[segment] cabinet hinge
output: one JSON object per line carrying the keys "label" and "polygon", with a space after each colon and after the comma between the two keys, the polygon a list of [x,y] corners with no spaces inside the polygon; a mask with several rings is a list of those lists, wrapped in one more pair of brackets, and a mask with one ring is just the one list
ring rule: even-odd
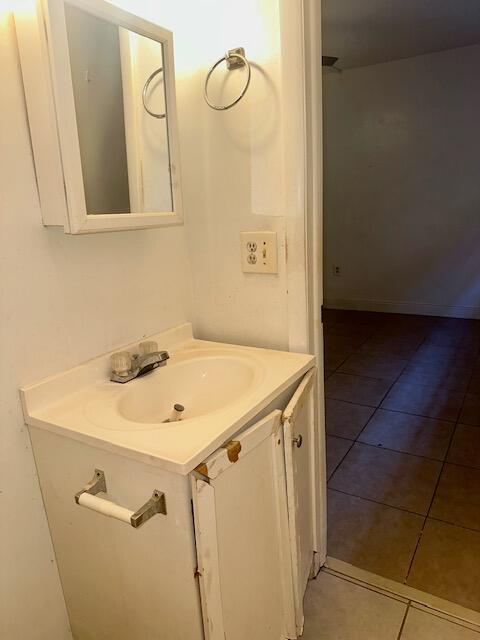
{"label": "cabinet hinge", "polygon": [[227,455],[230,462],[234,463],[238,461],[240,452],[242,447],[240,441],[231,441],[222,446],[227,450]]}

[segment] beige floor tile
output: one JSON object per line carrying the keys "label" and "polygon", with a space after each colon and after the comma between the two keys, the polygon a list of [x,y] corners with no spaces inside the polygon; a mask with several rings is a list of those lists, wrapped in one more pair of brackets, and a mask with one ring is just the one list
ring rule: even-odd
{"label": "beige floor tile", "polygon": [[356,443],[349,452],[329,481],[330,488],[336,489],[356,496],[374,500],[383,504],[404,509],[423,515],[427,513],[441,468],[441,462],[397,452],[381,449],[367,445]]}
{"label": "beige floor tile", "polygon": [[380,403],[390,387],[390,382],[383,380],[346,374],[341,374],[336,372],[326,381],[325,388],[325,394],[327,398],[341,400],[373,407],[377,407]]}
{"label": "beige floor tile", "polygon": [[438,361],[433,363],[426,363],[422,362],[410,363],[403,372],[398,381],[402,383],[423,385],[424,386],[439,387],[456,391],[466,392],[472,372],[470,368],[457,366]]}
{"label": "beige floor tile", "polygon": [[459,624],[449,621],[437,616],[415,608],[410,606],[400,640],[480,640],[480,634]]}
{"label": "beige floor tile", "polygon": [[376,327],[368,323],[362,323],[352,319],[338,321],[332,326],[327,335],[330,337],[333,336],[340,336],[345,337],[351,340],[356,339],[362,342],[369,338],[375,331]]}
{"label": "beige floor tile", "polygon": [[364,427],[375,411],[373,407],[364,406],[327,398],[325,403],[326,417],[326,430],[328,434],[354,440]]}
{"label": "beige floor tile", "polygon": [[411,586],[480,612],[480,532],[474,531],[428,518],[406,583]]}
{"label": "beige floor tile", "polygon": [[455,424],[451,422],[437,420],[409,414],[378,409],[373,417],[358,438],[360,442],[383,447],[406,453],[443,460],[447,451]]}
{"label": "beige floor tile", "polygon": [[480,428],[473,426],[458,424],[452,442],[447,458],[448,462],[474,467],[480,469]]}
{"label": "beige floor tile", "polygon": [[337,467],[352,445],[352,441],[328,435],[326,437],[326,448],[327,470],[327,479],[330,477]]}
{"label": "beige floor tile", "polygon": [[430,387],[417,384],[408,384],[396,382],[391,389],[382,404],[382,408],[428,417],[444,420],[456,421],[458,417],[464,397],[463,393],[437,387]]}
{"label": "beige floor tile", "polygon": [[337,351],[346,351],[351,354],[364,342],[364,338],[356,336],[352,336],[330,333],[324,334],[324,344],[327,349],[330,348]]}
{"label": "beige floor tile", "polygon": [[479,369],[475,369],[469,383],[467,392],[471,395],[480,395],[480,371],[477,370]]}
{"label": "beige floor tile", "polygon": [[410,358],[415,352],[421,340],[415,336],[406,336],[402,334],[398,335],[399,334],[379,334],[375,335],[364,343],[358,350],[359,353],[363,353],[377,355],[395,356],[404,359]]}
{"label": "beige floor tile", "polygon": [[427,343],[421,346],[412,358],[412,362],[424,362],[439,363],[440,365],[449,364],[458,367],[472,367],[476,359],[476,350],[461,348],[457,348],[450,346],[441,346]]}
{"label": "beige floor tile", "polygon": [[407,605],[402,602],[322,571],[317,578],[309,583],[305,600],[305,629],[301,640],[396,640],[404,617]]}
{"label": "beige floor tile", "polygon": [[325,346],[324,355],[324,365],[327,369],[335,371],[349,356],[352,352],[348,350],[343,350],[335,349]]}
{"label": "beige floor tile", "polygon": [[473,332],[468,329],[458,328],[451,329],[449,328],[436,328],[431,331],[424,344],[429,344],[441,346],[445,346],[457,348],[469,348],[473,350],[478,349],[479,343],[479,338],[477,330]]}
{"label": "beige floor tile", "polygon": [[402,582],[406,577],[424,521],[424,517],[331,490],[328,490],[328,555],[379,575]]}
{"label": "beige floor tile", "polygon": [[400,374],[407,364],[408,361],[391,355],[387,356],[356,353],[350,356],[339,368],[338,372],[388,380],[393,382]]}
{"label": "beige floor tile", "polygon": [[430,513],[431,517],[450,522],[457,525],[474,529],[480,530],[480,469],[474,469],[445,463]]}
{"label": "beige floor tile", "polygon": [[480,426],[480,396],[478,395],[467,394],[463,405],[459,420],[459,422],[470,425],[476,426]]}

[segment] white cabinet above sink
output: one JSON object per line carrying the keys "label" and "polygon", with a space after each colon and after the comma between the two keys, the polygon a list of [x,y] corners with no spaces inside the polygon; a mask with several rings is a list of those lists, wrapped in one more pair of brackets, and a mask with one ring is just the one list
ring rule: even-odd
{"label": "white cabinet above sink", "polygon": [[[170,355],[166,365],[124,384],[109,381],[110,353],[21,390],[23,402],[74,637],[78,640],[244,640],[282,640],[297,638],[303,629],[303,597],[307,581],[323,562],[321,540],[323,521],[323,454],[316,417],[316,370],[313,356],[195,340],[188,324],[151,337]],[[181,421],[167,422],[172,406],[179,403],[185,406]]]}

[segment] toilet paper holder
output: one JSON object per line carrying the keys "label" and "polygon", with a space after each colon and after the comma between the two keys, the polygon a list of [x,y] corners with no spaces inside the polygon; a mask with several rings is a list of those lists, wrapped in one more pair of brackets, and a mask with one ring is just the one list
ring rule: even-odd
{"label": "toilet paper holder", "polygon": [[150,499],[137,510],[133,511],[98,496],[97,494],[102,492],[107,493],[105,473],[99,469],[95,469],[94,476],[80,491],[75,494],[75,502],[80,505],[112,518],[120,520],[129,524],[134,528],[138,528],[156,514],[167,514],[165,494],[158,490],[154,490]]}

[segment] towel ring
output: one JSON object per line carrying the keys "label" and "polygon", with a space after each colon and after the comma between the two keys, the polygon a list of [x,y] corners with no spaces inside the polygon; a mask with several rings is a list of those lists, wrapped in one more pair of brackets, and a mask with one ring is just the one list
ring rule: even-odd
{"label": "towel ring", "polygon": [[155,118],[160,119],[166,118],[166,113],[160,114],[154,112],[149,109],[147,105],[147,94],[149,86],[152,80],[159,74],[163,72],[163,67],[160,67],[153,72],[147,79],[143,88],[142,94],[142,98],[143,106],[146,112],[151,116]]}
{"label": "towel ring", "polygon": [[[245,51],[242,47],[230,50],[212,66],[205,79],[204,92],[204,98],[208,105],[213,109],[219,111],[228,110],[239,102],[243,97],[249,87],[251,76],[251,68],[249,63],[245,56]],[[226,105],[215,105],[210,99],[208,93],[208,84],[211,76],[214,71],[224,60],[227,64],[228,71],[229,70],[246,67],[247,71],[247,77],[245,85],[238,97]]]}

